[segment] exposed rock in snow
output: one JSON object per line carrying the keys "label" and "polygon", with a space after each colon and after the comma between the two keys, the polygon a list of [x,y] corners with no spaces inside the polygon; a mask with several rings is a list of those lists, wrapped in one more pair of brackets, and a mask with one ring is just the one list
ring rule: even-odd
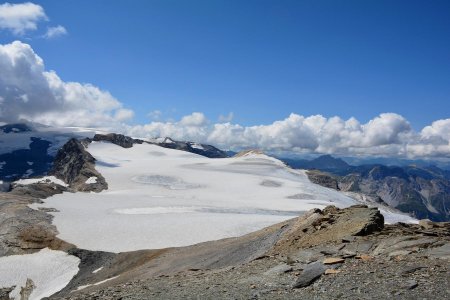
{"label": "exposed rock in snow", "polygon": [[[108,188],[108,186],[104,178],[95,168],[95,158],[88,152],[87,152],[81,142],[75,139],[71,139],[59,150],[54,162],[53,168],[49,174],[53,175],[69,184],[70,188],[79,191],[90,191],[99,192]],[[86,181],[92,177],[96,177],[97,179],[96,183],[87,184]]]}
{"label": "exposed rock in snow", "polygon": [[135,144],[142,144],[144,140],[134,139],[133,138],[120,134],[111,133],[107,134],[96,134],[93,139],[93,141],[105,141],[113,143],[124,148],[130,148]]}
{"label": "exposed rock in snow", "polygon": [[40,178],[22,179],[18,180],[13,183],[13,185],[26,185],[40,183],[52,183],[60,185],[66,187],[68,187],[68,184],[63,181],[59,179],[54,176],[45,176]]}
{"label": "exposed rock in snow", "polygon": [[165,148],[180,150],[189,152],[211,158],[224,158],[229,157],[227,153],[211,145],[209,145],[192,142],[175,141],[168,137],[163,138],[150,139],[150,140],[146,141],[151,144],[155,144]]}

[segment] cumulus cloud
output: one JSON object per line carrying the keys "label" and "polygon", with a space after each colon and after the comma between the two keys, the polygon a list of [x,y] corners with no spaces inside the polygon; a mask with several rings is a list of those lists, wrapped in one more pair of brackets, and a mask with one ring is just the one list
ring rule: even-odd
{"label": "cumulus cloud", "polygon": [[133,112],[123,108],[123,105],[108,92],[100,89],[94,85],[75,82],[65,82],[53,71],[47,71],[43,61],[33,50],[30,45],[17,41],[10,44],[0,45],[0,98],[0,117],[2,121],[12,122],[24,119],[51,125],[68,126],[114,126],[133,117]]}
{"label": "cumulus cloud", "polygon": [[32,3],[29,2],[20,4],[15,4],[5,3],[0,5],[0,29],[8,30],[17,35],[21,35],[30,30],[36,30],[39,21],[47,20],[47,17],[45,13],[43,8],[39,5]]}
{"label": "cumulus cloud", "polygon": [[206,117],[203,113],[197,112],[195,112],[190,115],[185,116],[181,119],[180,124],[180,125],[188,127],[197,127],[199,128],[206,125],[208,122],[207,118]]}
{"label": "cumulus cloud", "polygon": [[408,121],[400,115],[393,113],[383,113],[362,125],[355,117],[347,120],[337,117],[326,118],[320,115],[305,117],[294,113],[286,118],[267,125],[251,126],[244,126],[228,122],[212,124],[202,113],[197,112],[182,118],[176,122],[153,122],[143,125],[128,127],[127,132],[133,136],[150,137],[168,136],[180,140],[191,140],[215,145],[225,149],[239,150],[251,148],[256,148],[268,151],[281,151],[303,153],[322,153],[346,155],[409,157],[407,158],[424,157],[450,157],[450,119],[437,121],[426,127],[420,132],[415,132]]}
{"label": "cumulus cloud", "polygon": [[44,35],[44,38],[49,39],[56,38],[67,34],[67,32],[66,28],[60,25],[53,27],[49,27],[48,26],[47,31]]}

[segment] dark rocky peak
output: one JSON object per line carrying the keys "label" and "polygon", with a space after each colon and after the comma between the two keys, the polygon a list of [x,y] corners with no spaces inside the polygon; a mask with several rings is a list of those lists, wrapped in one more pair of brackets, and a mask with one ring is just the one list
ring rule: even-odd
{"label": "dark rocky peak", "polygon": [[211,145],[197,143],[193,142],[177,141],[167,137],[163,139],[157,139],[153,141],[147,143],[158,145],[165,148],[180,150],[193,153],[207,157],[212,158],[225,158],[230,156],[226,152],[219,149]]}
{"label": "dark rocky peak", "polygon": [[321,169],[321,168],[328,169],[345,169],[349,167],[349,165],[343,160],[339,158],[334,158],[333,156],[329,155],[323,155],[319,157],[315,159],[314,159],[310,162],[313,167],[314,165],[314,168]]}
{"label": "dark rocky peak", "polygon": [[32,176],[38,176],[45,175],[50,168],[53,158],[48,154],[48,150],[51,144],[51,142],[41,139],[42,138],[31,137],[30,140],[29,149],[21,149],[15,150],[9,153],[0,154],[0,180],[10,182],[15,180]]}
{"label": "dark rocky peak", "polygon": [[297,169],[310,169],[308,170],[314,169],[324,171],[332,172],[338,174],[344,174],[348,172],[352,167],[343,160],[339,158],[335,158],[330,155],[323,155],[311,160],[300,159],[292,158],[279,158],[284,162],[291,167]]}
{"label": "dark rocky peak", "polygon": [[409,176],[408,175],[403,168],[399,167],[391,166],[376,165],[368,172],[367,177],[368,177],[374,180],[379,180],[383,179],[387,177],[395,177],[407,180]]}
{"label": "dark rocky peak", "polygon": [[105,141],[110,142],[116,145],[120,146],[124,148],[131,148],[135,143],[138,144],[142,144],[143,142],[142,140],[136,139],[120,134],[112,133],[108,133],[110,134],[97,134],[93,137],[93,141]]}
{"label": "dark rocky peak", "polygon": [[[79,140],[72,138],[59,150],[55,158],[52,170],[48,173],[58,178],[69,184],[70,188],[77,191],[92,191],[99,192],[107,188],[107,184],[104,178],[95,168],[95,158],[90,153],[86,151],[84,146]],[[89,179],[95,177],[94,183],[86,183]]]}
{"label": "dark rocky peak", "polygon": [[8,124],[1,126],[0,127],[0,131],[4,132],[5,133],[13,133],[28,132],[33,130],[29,125],[22,123],[18,123],[14,124]]}

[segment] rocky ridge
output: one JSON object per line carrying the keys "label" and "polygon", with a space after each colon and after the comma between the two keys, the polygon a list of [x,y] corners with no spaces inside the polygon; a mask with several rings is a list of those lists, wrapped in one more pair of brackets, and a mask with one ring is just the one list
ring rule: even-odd
{"label": "rocky ridge", "polygon": [[179,150],[193,153],[201,155],[206,157],[213,158],[224,158],[229,157],[227,153],[211,145],[197,143],[193,142],[177,141],[173,140],[167,137],[165,138],[156,139],[146,142],[153,144],[166,148]]}
{"label": "rocky ridge", "polygon": [[0,257],[6,255],[23,254],[32,253],[46,247],[53,249],[68,249],[74,247],[56,237],[58,232],[55,226],[51,224],[52,216],[45,211],[33,209],[27,206],[38,201],[37,199],[29,196],[22,196],[17,194],[5,193],[0,193],[0,209],[1,213],[0,224]]}
{"label": "rocky ridge", "polygon": [[[77,139],[73,138],[66,143],[58,152],[55,158],[52,170],[48,173],[67,183],[72,190],[85,192],[89,191],[98,192],[108,188],[105,178],[95,169],[95,158],[90,153],[85,150],[85,146]],[[87,183],[88,179],[93,177],[96,178],[95,183]]]}
{"label": "rocky ridge", "polygon": [[141,144],[145,141],[138,139],[134,139],[130,137],[119,134],[114,133],[111,133],[107,134],[95,134],[92,140],[93,141],[105,141],[110,142],[116,145],[120,146],[124,148],[130,148],[135,144]]}

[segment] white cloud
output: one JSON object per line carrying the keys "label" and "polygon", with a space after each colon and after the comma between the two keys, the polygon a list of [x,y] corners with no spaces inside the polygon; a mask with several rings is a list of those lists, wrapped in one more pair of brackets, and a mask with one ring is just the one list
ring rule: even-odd
{"label": "white cloud", "polygon": [[124,121],[133,117],[133,112],[123,108],[122,104],[109,93],[89,84],[83,84],[76,82],[65,82],[53,71],[47,71],[43,61],[33,50],[30,45],[17,41],[10,44],[0,45],[0,96],[3,100],[0,104],[0,119],[9,122],[24,119],[51,125],[69,126],[115,126]]}
{"label": "white cloud", "polygon": [[277,121],[267,125],[251,126],[244,126],[228,122],[212,124],[202,113],[197,112],[182,118],[177,122],[156,122],[127,128],[127,133],[135,136],[148,137],[169,136],[175,139],[195,141],[212,144],[225,149],[241,150],[251,148],[256,148],[268,151],[280,151],[304,153],[325,153],[346,155],[410,157],[450,157],[450,119],[437,121],[426,127],[420,132],[415,132],[405,118],[395,113],[383,113],[363,125],[353,117],[345,121],[339,117],[326,118],[320,115],[305,117],[294,113],[285,119]]}
{"label": "white cloud", "polygon": [[59,25],[54,27],[49,27],[47,28],[47,32],[45,33],[44,38],[50,39],[62,36],[67,34],[67,30],[63,26]]}
{"label": "white cloud", "polygon": [[208,121],[204,114],[199,112],[195,112],[190,115],[185,116],[181,119],[180,124],[180,125],[190,127],[200,127],[205,126],[208,122]]}
{"label": "white cloud", "polygon": [[121,109],[116,110],[114,117],[115,120],[123,122],[132,119],[134,116],[134,111],[133,111],[129,109],[125,109],[121,108]]}
{"label": "white cloud", "polygon": [[5,29],[10,31],[17,35],[21,35],[30,30],[37,30],[37,23],[40,21],[47,20],[47,17],[45,13],[43,8],[39,5],[33,3],[27,2],[28,3],[15,4],[5,3],[0,5],[0,29]]}

